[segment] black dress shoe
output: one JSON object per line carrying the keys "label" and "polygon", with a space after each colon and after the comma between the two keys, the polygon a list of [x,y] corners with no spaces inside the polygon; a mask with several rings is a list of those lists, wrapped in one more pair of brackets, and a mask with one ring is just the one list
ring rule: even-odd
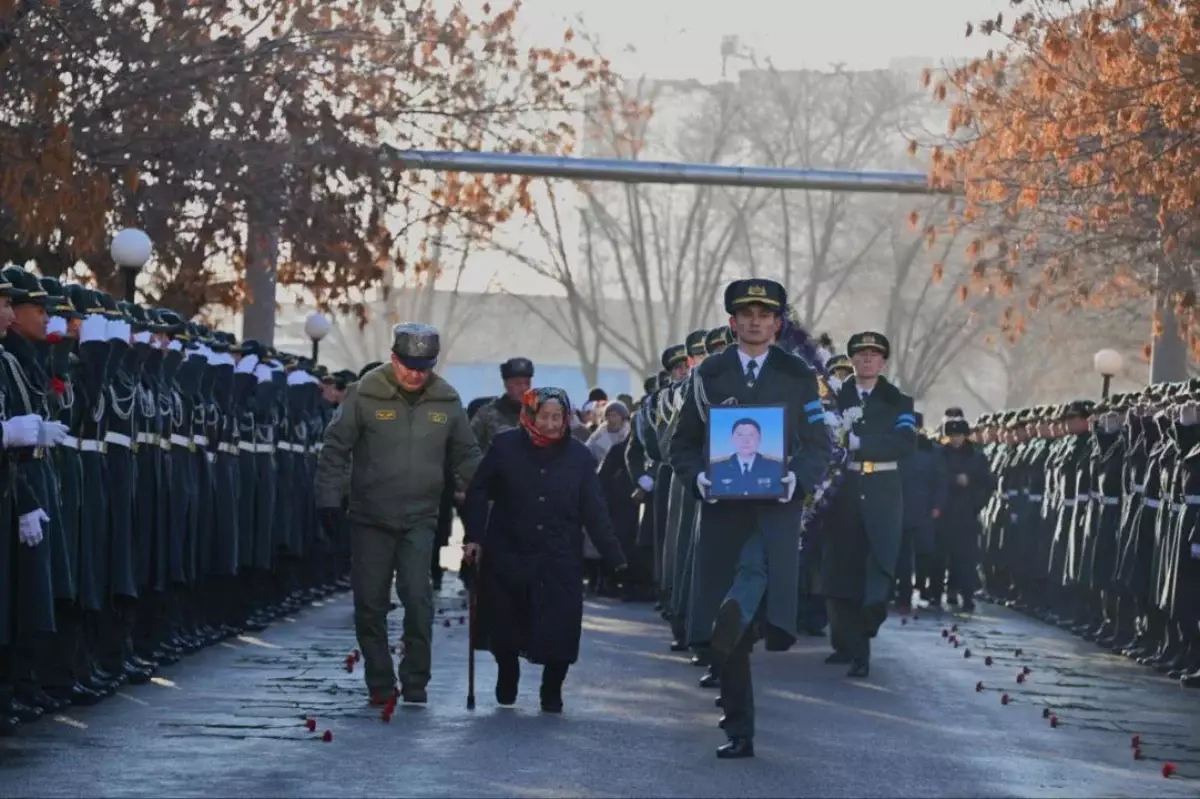
{"label": "black dress shoe", "polygon": [[16,734],[21,727],[21,723],[19,719],[4,712],[0,711],[0,737],[9,737]]}
{"label": "black dress shoe", "polygon": [[562,713],[564,706],[561,694],[561,690],[555,691],[543,689],[540,698],[540,705],[542,712],[555,714]]}
{"label": "black dress shoe", "polygon": [[41,719],[44,714],[43,708],[27,705],[15,699],[10,702],[6,713],[15,717],[22,723],[26,724],[35,722]]}
{"label": "black dress shoe", "polygon": [[717,749],[716,755],[720,759],[738,759],[754,757],[753,739],[750,737],[737,737],[731,736],[728,742]]}
{"label": "black dress shoe", "polygon": [[701,678],[699,682],[700,687],[708,689],[719,689],[721,685],[719,677],[714,674],[710,671]]}
{"label": "black dress shoe", "polygon": [[790,634],[771,625],[766,625],[764,637],[764,646],[767,651],[776,652],[789,651],[796,642],[796,638]]}
{"label": "black dress shoe", "polygon": [[714,705],[718,708],[723,709],[723,702],[722,697],[718,696],[714,699]]}
{"label": "black dress shoe", "polygon": [[250,617],[242,625],[245,631],[255,633],[264,631],[269,627],[269,622],[264,619],[256,617]]}
{"label": "black dress shoe", "polygon": [[865,678],[869,677],[870,671],[869,662],[865,660],[856,659],[851,662],[851,667],[847,673],[847,677],[854,678]]}
{"label": "black dress shoe", "polygon": [[847,664],[851,662],[853,658],[849,654],[839,651],[834,651],[823,661],[827,664]]}
{"label": "black dress shoe", "polygon": [[1185,675],[1180,678],[1180,682],[1181,686],[1189,688],[1200,688],[1200,671],[1198,671]]}
{"label": "black dress shoe", "polygon": [[81,683],[77,683],[70,688],[68,698],[72,706],[91,706],[96,704],[106,697],[104,694],[92,690]]}
{"label": "black dress shoe", "polygon": [[722,715],[718,721],[718,727],[723,730],[725,729],[728,720],[726,715]]}
{"label": "black dress shoe", "polygon": [[124,670],[124,674],[129,684],[136,685],[140,685],[148,683],[153,676],[153,671],[139,668],[131,663],[127,663]]}
{"label": "black dress shoe", "polygon": [[680,652],[687,651],[689,648],[687,644],[677,640],[673,640],[670,645],[670,651],[675,652]]}
{"label": "black dress shoe", "polygon": [[719,608],[715,619],[709,648],[713,662],[720,664],[724,660],[728,659],[741,636],[742,630],[742,617],[740,605],[736,600],[731,599],[724,602]]}
{"label": "black dress shoe", "polygon": [[691,665],[699,667],[707,667],[711,665],[708,655],[706,651],[702,651],[694,654],[690,661]]}
{"label": "black dress shoe", "polygon": [[157,663],[144,658],[136,654],[134,654],[126,661],[140,669],[150,669],[152,670],[157,668]]}
{"label": "black dress shoe", "polygon": [[21,702],[29,706],[39,708],[45,713],[54,713],[65,709],[70,706],[70,702],[52,696],[39,687],[18,692],[17,697]]}

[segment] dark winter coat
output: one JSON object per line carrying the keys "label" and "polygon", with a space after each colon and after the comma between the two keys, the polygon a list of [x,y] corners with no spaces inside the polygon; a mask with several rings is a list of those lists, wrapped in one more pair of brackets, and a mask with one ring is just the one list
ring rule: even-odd
{"label": "dark winter coat", "polygon": [[[942,447],[939,453],[944,463],[945,499],[937,527],[938,546],[950,557],[974,558],[979,550],[981,527],[980,513],[996,488],[986,456],[967,441],[961,448]],[[956,478],[961,474],[967,475],[967,487],[958,486]]]}
{"label": "dark winter coat", "polygon": [[933,517],[933,511],[943,509],[946,501],[946,487],[945,464],[939,445],[927,438],[919,437],[916,450],[911,457],[900,463],[903,499],[903,527],[913,531],[913,545],[917,553],[928,553],[934,550],[936,521]]}
{"label": "dark winter coat", "polygon": [[630,442],[635,437],[630,436],[611,447],[600,466],[598,474],[615,535],[625,551],[635,546],[639,526],[638,506],[633,497],[635,488],[626,464],[626,449]]}
{"label": "dark winter coat", "polygon": [[626,561],[615,537],[592,455],[583,443],[571,435],[546,448],[536,447],[522,428],[498,433],[470,485],[466,502],[466,541],[482,546],[477,603],[477,640],[484,641],[492,652],[519,652],[535,663],[576,661],[582,628],[583,597],[582,572],[584,527],[609,566],[616,569]]}

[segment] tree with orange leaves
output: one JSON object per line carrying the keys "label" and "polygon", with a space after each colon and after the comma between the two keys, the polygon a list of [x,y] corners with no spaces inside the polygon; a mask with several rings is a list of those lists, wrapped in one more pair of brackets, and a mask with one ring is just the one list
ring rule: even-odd
{"label": "tree with orange leaves", "polygon": [[6,80],[0,105],[0,259],[36,263],[44,273],[58,274],[84,266],[104,285],[116,275],[106,253],[109,232],[128,223],[144,228],[156,243],[149,297],[191,315],[210,302],[237,305],[245,298],[244,266],[268,248],[278,248],[279,283],[302,284],[322,305],[344,306],[389,270],[437,269],[403,240],[406,226],[460,226],[482,236],[528,201],[527,183],[502,176],[426,176],[403,169],[381,154],[381,147],[522,150],[558,149],[573,133],[565,118],[574,92],[607,81],[608,65],[573,53],[569,45],[519,52],[513,33],[520,2],[495,11],[485,3],[474,16],[459,6],[440,12],[434,0],[218,0],[214,2],[113,0],[109,2],[0,0],[0,60]]}
{"label": "tree with orange leaves", "polygon": [[961,188],[965,194],[950,224],[992,224],[992,233],[974,238],[968,246],[978,281],[1022,297],[1030,308],[1117,304],[1150,294],[1166,299],[1190,330],[1193,352],[1200,351],[1200,316],[1196,312],[1197,252],[1200,247],[1200,110],[1194,100],[1200,92],[1200,4],[1175,0],[1093,0],[1075,5],[1043,1],[1011,0],[1019,16],[1007,21],[1002,14],[979,25],[979,32],[1002,41],[1002,47],[936,81],[925,77],[936,97],[951,103],[949,139],[932,151],[932,179],[937,185]]}

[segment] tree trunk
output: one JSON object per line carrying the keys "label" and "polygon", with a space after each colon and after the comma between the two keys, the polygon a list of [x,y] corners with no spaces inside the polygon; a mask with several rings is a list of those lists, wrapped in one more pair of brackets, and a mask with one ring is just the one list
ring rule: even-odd
{"label": "tree trunk", "polygon": [[278,258],[278,227],[272,223],[265,223],[260,219],[252,222],[247,241],[247,262],[245,278],[248,294],[243,311],[243,340],[253,339],[267,346],[272,346],[275,329],[276,303],[276,282]]}
{"label": "tree trunk", "polygon": [[1162,281],[1158,280],[1159,287],[1154,298],[1154,307],[1159,323],[1152,332],[1153,339],[1150,368],[1150,383],[1177,382],[1188,379],[1188,354],[1186,346],[1180,334],[1178,320],[1174,312],[1174,305],[1170,293],[1161,287]]}

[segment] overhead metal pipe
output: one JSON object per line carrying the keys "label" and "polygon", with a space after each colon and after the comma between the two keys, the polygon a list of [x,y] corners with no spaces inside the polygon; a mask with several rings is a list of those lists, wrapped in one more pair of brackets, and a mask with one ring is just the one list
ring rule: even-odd
{"label": "overhead metal pipe", "polygon": [[903,194],[946,194],[948,190],[931,186],[925,173],[903,172],[829,170],[644,161],[521,154],[441,151],[401,150],[385,145],[383,153],[406,169],[474,173],[508,174],[548,178],[563,178],[575,180],[686,185],[719,185],[731,187]]}

